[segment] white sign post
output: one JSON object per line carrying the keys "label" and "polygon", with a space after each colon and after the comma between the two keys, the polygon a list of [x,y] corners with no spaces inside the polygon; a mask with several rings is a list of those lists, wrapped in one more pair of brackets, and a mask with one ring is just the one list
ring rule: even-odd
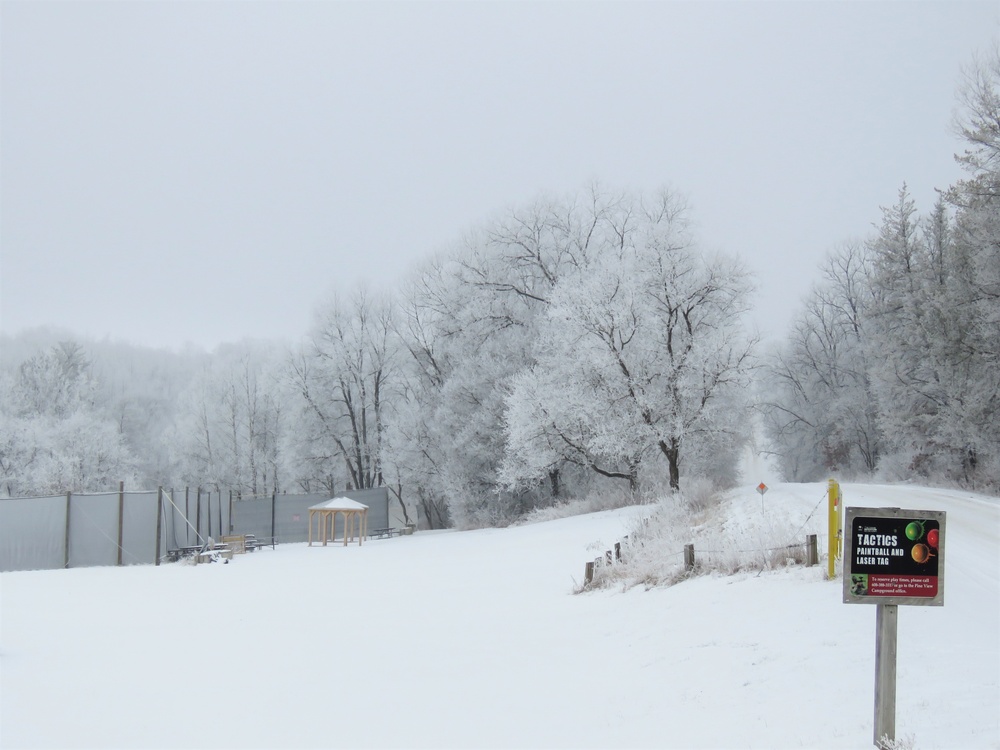
{"label": "white sign post", "polygon": [[847,544],[843,581],[843,602],[848,603],[868,603],[877,604],[875,661],[874,740],[875,747],[883,748],[895,740],[895,702],[898,605],[943,606],[944,584],[945,512],[878,508],[848,508],[846,527]]}

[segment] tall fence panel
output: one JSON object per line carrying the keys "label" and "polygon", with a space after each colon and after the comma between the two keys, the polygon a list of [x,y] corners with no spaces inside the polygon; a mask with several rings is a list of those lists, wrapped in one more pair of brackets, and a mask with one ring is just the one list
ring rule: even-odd
{"label": "tall fence panel", "polygon": [[163,491],[163,521],[161,550],[174,549],[192,544],[190,540],[191,531],[185,519],[184,510],[184,491],[176,491],[172,489]]}
{"label": "tall fence panel", "polygon": [[65,559],[66,495],[47,497],[0,499],[0,571],[36,570],[63,568]]}
{"label": "tall fence panel", "polygon": [[[315,494],[281,495],[241,499],[233,502],[233,532],[240,534],[253,534],[260,538],[274,537],[284,544],[308,541],[309,507],[330,499],[329,494]],[[390,524],[388,491],[384,488],[346,491],[338,494],[368,506],[368,529],[385,528]],[[343,517],[337,519],[335,536],[343,534]]]}
{"label": "tall fence panel", "polygon": [[[328,495],[314,495],[276,496],[275,519],[276,536],[280,541],[297,542],[303,542],[308,540],[309,507],[330,499]],[[342,496],[354,493],[341,493]]]}
{"label": "tall fence panel", "polygon": [[[309,535],[309,507],[329,499],[329,494],[280,495],[242,499],[231,498],[230,494],[188,488],[175,491],[163,490],[162,501],[157,491],[133,491],[32,498],[0,499],[0,571],[119,565],[155,564],[158,546],[161,561],[172,550],[204,544],[211,535],[216,541],[228,533],[256,535],[260,539],[275,537],[280,543],[307,542]],[[368,528],[372,530],[397,524],[398,519],[390,514],[388,491],[384,488],[337,493],[368,506]],[[343,535],[343,517],[339,519],[334,534]]]}
{"label": "tall fence panel", "polygon": [[233,532],[240,534],[254,534],[259,539],[269,538],[277,535],[272,529],[272,496],[234,500],[233,507]]}
{"label": "tall fence panel", "polygon": [[115,493],[71,496],[69,519],[69,546],[68,567],[83,567],[117,565],[118,547],[117,539],[119,495]]}
{"label": "tall fence panel", "polygon": [[157,492],[126,492],[124,500],[122,526],[122,562],[126,565],[154,563],[156,558],[156,530]]}

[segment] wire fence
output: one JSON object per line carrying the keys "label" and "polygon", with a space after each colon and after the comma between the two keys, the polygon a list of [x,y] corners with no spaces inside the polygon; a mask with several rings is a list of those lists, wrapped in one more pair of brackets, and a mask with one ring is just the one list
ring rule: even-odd
{"label": "wire fence", "polygon": [[[781,561],[792,561],[810,566],[817,565],[819,561],[817,534],[807,534],[802,542],[792,541],[803,532],[827,497],[825,491],[802,523],[791,536],[787,544],[772,546],[758,546],[750,548],[729,547],[724,549],[698,547],[696,551],[694,542],[685,544],[681,551],[656,555],[658,562],[668,564],[673,561],[683,559],[683,571],[690,573],[701,567],[732,566],[735,560],[756,558],[757,554],[763,556],[761,571]],[[584,588],[590,587],[601,577],[604,570],[617,565],[628,565],[633,557],[629,552],[635,544],[645,545],[643,537],[650,520],[647,516],[642,521],[642,527],[636,535],[626,535],[603,554],[585,563]],[[767,554],[779,559],[768,559]],[[720,556],[715,561],[710,556]]]}

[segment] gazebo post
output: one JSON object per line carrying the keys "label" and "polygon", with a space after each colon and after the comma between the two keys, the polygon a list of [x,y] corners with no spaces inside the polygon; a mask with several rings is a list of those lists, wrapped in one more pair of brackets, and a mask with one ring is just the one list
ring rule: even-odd
{"label": "gazebo post", "polygon": [[308,541],[308,546],[312,546],[312,524],[314,513],[311,509],[309,512],[309,518]]}

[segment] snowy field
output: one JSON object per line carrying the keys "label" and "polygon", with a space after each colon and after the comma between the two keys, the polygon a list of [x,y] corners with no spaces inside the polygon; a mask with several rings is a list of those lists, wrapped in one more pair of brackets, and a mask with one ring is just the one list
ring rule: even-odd
{"label": "snowy field", "polygon": [[[691,579],[669,588],[572,594],[587,561],[612,544],[649,508],[632,508],[500,530],[424,533],[347,548],[280,545],[221,564],[0,573],[0,746],[66,748],[262,748],[342,747],[461,748],[862,748],[871,746],[875,607],[842,604],[840,583],[823,580],[825,566]],[[906,507],[948,511],[945,607],[899,607],[897,733],[918,748],[999,748],[1000,742],[1000,507],[996,498],[923,488],[844,485],[845,505]],[[775,485],[766,496],[769,514],[805,520],[825,485]],[[823,533],[823,514],[818,512],[805,532]]]}

